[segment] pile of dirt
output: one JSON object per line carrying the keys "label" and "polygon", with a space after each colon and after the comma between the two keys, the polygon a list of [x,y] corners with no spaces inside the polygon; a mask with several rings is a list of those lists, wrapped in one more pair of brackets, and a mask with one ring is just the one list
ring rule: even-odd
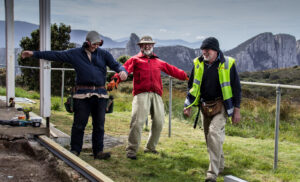
{"label": "pile of dirt", "polygon": [[84,182],[88,181],[77,172],[68,166],[62,161],[54,156],[46,149],[34,140],[21,139],[10,141],[2,138],[0,141],[0,182],[8,182],[12,181],[21,182],[39,182],[43,181],[60,182]]}

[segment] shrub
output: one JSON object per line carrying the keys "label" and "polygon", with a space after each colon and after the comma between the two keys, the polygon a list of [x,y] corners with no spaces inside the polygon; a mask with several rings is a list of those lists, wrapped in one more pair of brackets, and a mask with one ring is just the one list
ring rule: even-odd
{"label": "shrub", "polygon": [[294,113],[296,112],[296,108],[292,105],[290,101],[283,101],[282,103],[281,101],[280,110],[280,119],[283,120],[287,121],[292,118],[293,118]]}
{"label": "shrub", "polygon": [[4,68],[0,68],[0,86],[5,86],[6,84],[6,69]]}
{"label": "shrub", "polygon": [[53,103],[51,107],[51,110],[60,111],[61,110],[60,105],[59,103]]}
{"label": "shrub", "polygon": [[277,75],[271,75],[270,78],[270,80],[277,80],[281,78]]}

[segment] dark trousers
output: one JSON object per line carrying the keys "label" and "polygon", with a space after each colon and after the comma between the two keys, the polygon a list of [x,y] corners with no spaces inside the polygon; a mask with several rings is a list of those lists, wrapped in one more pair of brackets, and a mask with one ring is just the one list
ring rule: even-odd
{"label": "dark trousers", "polygon": [[92,117],[93,130],[92,135],[92,145],[93,153],[94,155],[103,150],[104,129],[105,117],[105,112],[107,99],[103,98],[99,98],[96,96],[92,96],[91,98],[81,99],[74,99],[74,120],[71,133],[71,150],[78,151],[76,152],[80,153],[82,149],[84,132],[90,113]]}

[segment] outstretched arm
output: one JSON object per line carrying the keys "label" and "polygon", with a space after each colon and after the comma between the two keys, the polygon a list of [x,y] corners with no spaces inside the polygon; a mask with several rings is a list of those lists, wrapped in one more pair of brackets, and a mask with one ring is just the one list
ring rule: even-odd
{"label": "outstretched arm", "polygon": [[103,53],[105,57],[106,62],[109,68],[113,70],[118,73],[119,73],[119,77],[122,81],[127,79],[128,73],[127,75],[127,71],[119,62],[115,61],[115,60],[111,54],[109,52],[105,51],[103,52],[105,53]]}
{"label": "outstretched arm", "polygon": [[182,70],[174,66],[162,61],[163,62],[162,67],[162,71],[169,75],[174,77],[180,80],[189,80],[187,74]]}
{"label": "outstretched arm", "polygon": [[71,50],[61,51],[30,51],[26,50],[22,52],[21,57],[24,59],[30,57],[34,57],[38,59],[43,59],[51,61],[65,62],[72,63],[72,60],[69,55],[71,52]]}
{"label": "outstretched arm", "polygon": [[[127,71],[126,75],[127,73],[126,78],[127,78],[128,74],[132,73],[133,71],[133,65],[134,63],[133,58],[131,58],[127,60],[123,65],[124,69]],[[126,80],[126,79],[122,79],[122,73],[120,72],[118,73],[117,73],[110,79],[116,78],[120,81],[122,81]]]}
{"label": "outstretched arm", "polygon": [[[123,71],[120,72],[115,74],[115,75],[111,77],[111,81],[108,85],[107,83],[107,90],[109,91],[113,90],[113,89],[118,87],[118,84],[122,81],[126,80],[129,73],[130,74],[132,72],[133,58],[132,60],[131,58],[127,60],[123,65],[123,66],[127,72],[122,73]],[[124,80],[124,73],[126,74],[126,77]]]}
{"label": "outstretched arm", "polygon": [[191,89],[193,85],[194,75],[194,68],[193,68],[190,75],[188,83],[187,96],[185,101],[184,108],[183,112],[186,117],[190,117],[191,113],[192,107],[188,107],[188,108],[186,107],[190,104],[187,103],[191,103],[194,101],[190,101],[195,99],[190,93],[189,95],[189,90]]}
{"label": "outstretched arm", "polygon": [[33,55],[33,51],[26,51],[26,50],[22,52],[21,55],[22,59],[29,58],[27,57],[32,57]]}

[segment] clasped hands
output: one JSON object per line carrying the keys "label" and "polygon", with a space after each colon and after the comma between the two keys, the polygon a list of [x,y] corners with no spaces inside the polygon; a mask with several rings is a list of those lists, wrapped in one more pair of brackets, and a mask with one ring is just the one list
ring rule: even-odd
{"label": "clasped hands", "polygon": [[110,91],[114,89],[115,88],[117,89],[119,82],[122,81],[126,80],[128,75],[127,74],[125,71],[122,71],[117,74],[120,76],[116,76],[112,77],[112,79],[107,85],[107,90]]}

